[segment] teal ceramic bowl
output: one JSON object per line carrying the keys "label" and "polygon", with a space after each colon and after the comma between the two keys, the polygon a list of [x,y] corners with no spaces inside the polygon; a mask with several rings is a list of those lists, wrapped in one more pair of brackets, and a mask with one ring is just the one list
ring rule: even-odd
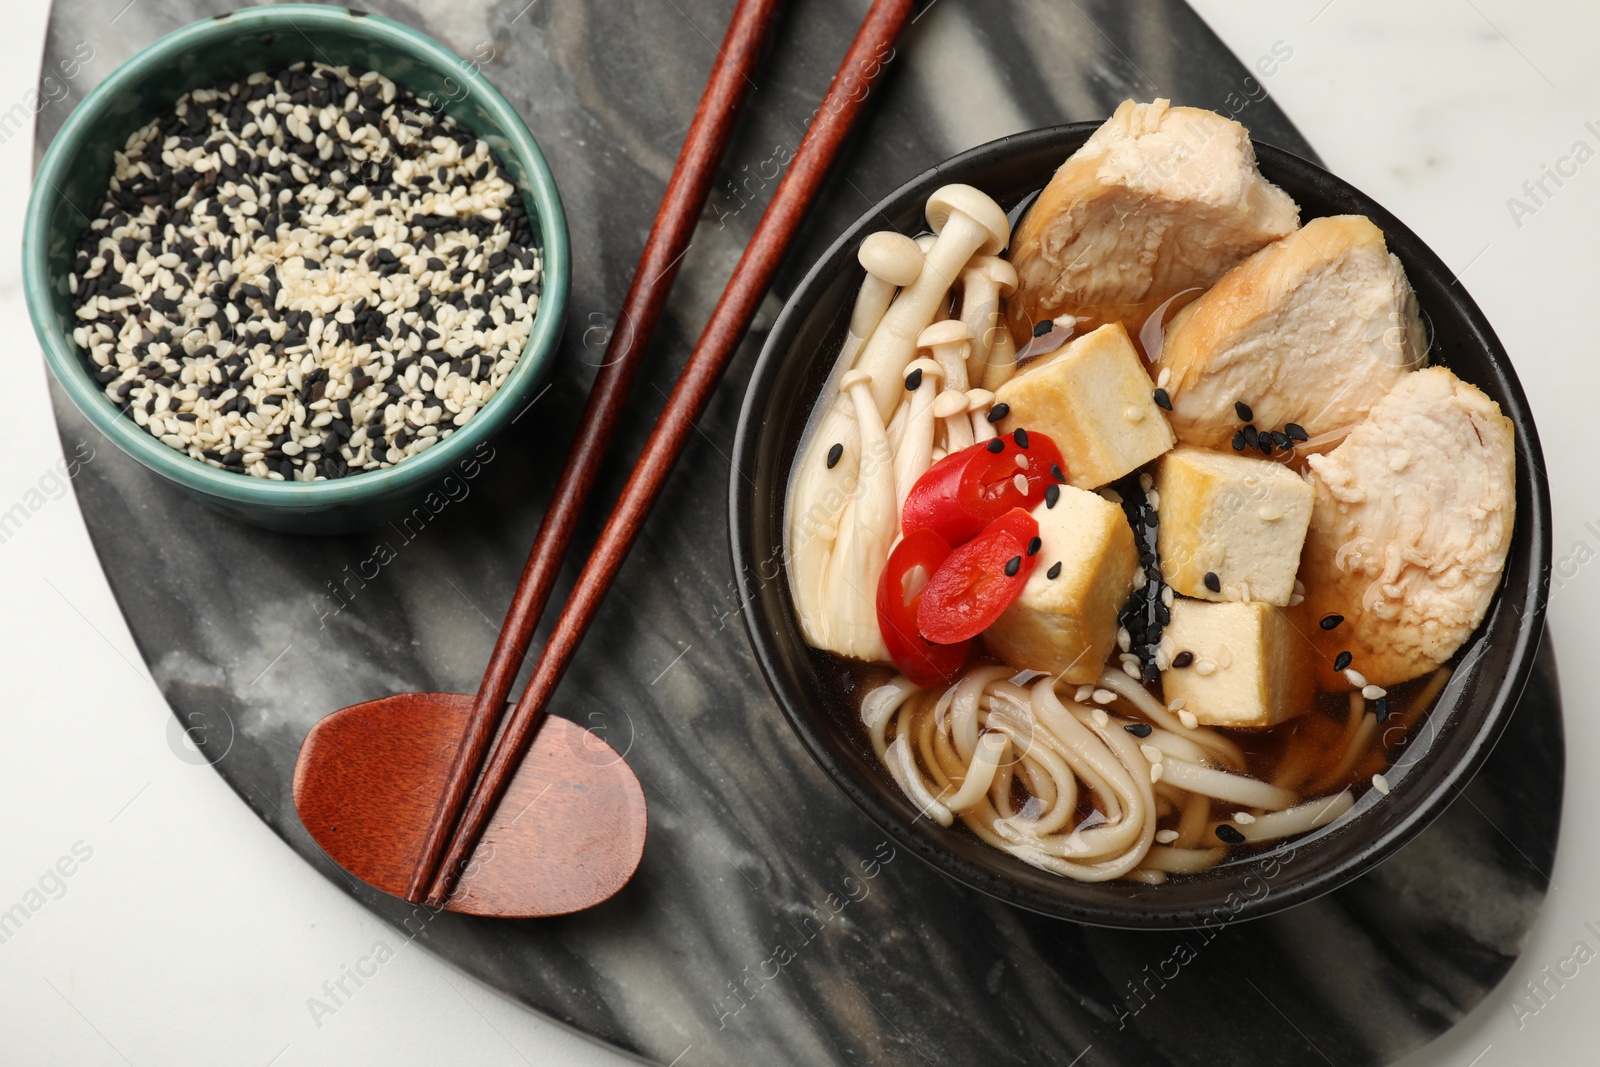
{"label": "teal ceramic bowl", "polygon": [[[254,525],[287,532],[322,534],[352,531],[392,518],[428,496],[485,441],[517,418],[548,369],[561,336],[570,275],[569,250],[564,215],[552,175],[530,132],[507,101],[465,60],[421,33],[388,19],[333,7],[300,4],[247,9],[187,26],[166,36],[128,61],[89,94],[70,115],[43,158],[28,207],[23,247],[24,283],[30,314],[52,371],[85,416],[121,450],[212,508]],[[505,384],[488,404],[440,444],[389,468],[322,482],[300,483],[261,479],[213,468],[163,444],[117,411],[94,380],[86,354],[72,341],[73,317],[67,281],[76,239],[102,198],[111,174],[113,151],[187,91],[303,60],[360,65],[380,72],[452,117],[488,143],[518,186],[543,255],[543,293],[527,346]]]}

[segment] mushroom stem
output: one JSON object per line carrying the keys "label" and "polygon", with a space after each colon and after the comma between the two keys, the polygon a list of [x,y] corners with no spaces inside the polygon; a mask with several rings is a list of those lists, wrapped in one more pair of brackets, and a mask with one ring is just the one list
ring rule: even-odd
{"label": "mushroom stem", "polygon": [[1014,342],[1007,326],[1002,319],[996,326],[981,380],[983,388],[990,391],[996,390],[1016,373],[1016,352]]}
{"label": "mushroom stem", "polygon": [[968,389],[967,394],[971,428],[974,443],[982,443],[997,436],[997,430],[987,417],[995,398],[993,392],[982,388]]}
{"label": "mushroom stem", "polygon": [[908,374],[921,370],[922,377],[908,402],[902,403],[901,409],[907,411],[901,439],[896,447],[894,465],[895,493],[897,504],[902,506],[915,483],[931,465],[936,426],[934,406],[944,372],[939,363],[929,359],[917,359],[908,366]]}
{"label": "mushroom stem", "polygon": [[975,444],[971,422],[967,417],[969,403],[967,392],[956,389],[950,389],[941,393],[935,401],[933,413],[943,423],[945,431],[945,449],[947,454]]}
{"label": "mushroom stem", "polygon": [[[921,347],[925,347],[942,368],[945,382],[948,387],[964,392],[969,386],[967,371],[967,354],[969,343],[966,339],[923,341]],[[959,320],[950,320],[946,323],[933,324],[935,329],[947,325],[960,326]],[[922,337],[927,338],[927,330]]]}
{"label": "mushroom stem", "polygon": [[881,417],[888,418],[898,400],[899,383],[904,369],[916,354],[918,334],[933,322],[950,289],[969,259],[980,250],[997,253],[1009,239],[1010,227],[1003,211],[991,198],[968,185],[943,186],[928,199],[928,217],[938,237],[926,253],[920,274],[913,284],[901,290],[882,317],[857,359],[857,366],[872,376],[874,397]]}
{"label": "mushroom stem", "polygon": [[897,408],[886,429],[887,438],[891,448],[898,452],[903,440],[911,406],[903,401]]}
{"label": "mushroom stem", "polygon": [[862,462],[841,521],[828,569],[827,592],[832,610],[827,613],[828,640],[818,646],[852,658],[873,661],[887,661],[889,657],[876,621],[876,590],[898,529],[898,508],[895,493],[895,472],[883,424],[872,395],[872,378],[858,369],[845,375],[841,388],[851,399],[860,431]]}
{"label": "mushroom stem", "polygon": [[971,348],[968,360],[968,380],[975,383],[983,380],[993,345],[1001,333],[1009,337],[1002,313],[1002,298],[1017,289],[1016,270],[1006,260],[993,256],[977,256],[971,260],[962,274],[961,320],[967,326],[971,340]]}

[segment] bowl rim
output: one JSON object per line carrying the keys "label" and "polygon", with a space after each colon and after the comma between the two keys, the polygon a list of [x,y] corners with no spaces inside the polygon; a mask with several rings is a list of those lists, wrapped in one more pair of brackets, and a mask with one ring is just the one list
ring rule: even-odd
{"label": "bowl rim", "polygon": [[[812,309],[808,297],[831,282],[836,261],[872,227],[902,208],[900,201],[961,165],[1004,160],[1090,133],[1103,124],[1104,120],[1053,125],[1013,134],[974,147],[928,167],[877,201],[829,245],[796,285],[773,324],[750,376],[737,421],[728,491],[730,553],[744,627],[766,683],[790,727],[815,762],[875,826],[939,872],[996,899],[1039,913],[1088,925],[1122,929],[1198,928],[1214,912],[1195,905],[1129,909],[1114,904],[1085,904],[1032,888],[964,857],[929,836],[919,834],[833,755],[822,733],[785,679],[786,651],[760,619],[760,565],[752,538],[758,506],[755,481],[744,473],[754,470],[766,426],[764,414],[791,336]],[[1519,508],[1517,523],[1528,522],[1528,581],[1522,591],[1528,606],[1513,630],[1509,669],[1497,681],[1469,745],[1459,760],[1386,831],[1357,845],[1354,854],[1322,870],[1296,876],[1290,871],[1270,891],[1232,908],[1229,922],[1260,918],[1315,899],[1365,874],[1396,852],[1436,819],[1473,779],[1496,745],[1532,672],[1544,630],[1552,549],[1549,487],[1536,427],[1524,392],[1504,348],[1484,314],[1457,277],[1429,245],[1369,195],[1314,162],[1283,149],[1253,139],[1258,159],[1268,161],[1267,169],[1299,170],[1307,178],[1358,198],[1381,230],[1414,245],[1421,272],[1450,279],[1465,322],[1500,377],[1506,396],[1505,413],[1519,439],[1518,474],[1526,460],[1530,509]],[[1504,576],[1485,615],[1486,623],[1508,589]]]}
{"label": "bowl rim", "polygon": [[[23,240],[23,279],[26,304],[51,371],[86,418],[115,445],[150,470],[207,498],[250,509],[314,511],[413,490],[447,473],[463,453],[500,431],[516,402],[543,376],[559,347],[571,276],[570,251],[565,215],[551,168],[521,116],[474,66],[426,34],[389,18],[342,7],[303,3],[246,8],[190,23],[161,37],[118,66],[69,113],[47,149],[35,175],[26,211]],[[529,338],[507,380],[481,410],[437,446],[380,470],[313,482],[276,481],[213,468],[159,441],[112,406],[89,372],[86,355],[56,321],[47,259],[50,205],[59,194],[58,179],[83,137],[101,121],[114,98],[144,76],[146,69],[248,31],[274,28],[293,30],[339,29],[376,41],[456,78],[493,118],[528,174],[528,187],[521,190],[540,228],[542,265],[540,302]]]}

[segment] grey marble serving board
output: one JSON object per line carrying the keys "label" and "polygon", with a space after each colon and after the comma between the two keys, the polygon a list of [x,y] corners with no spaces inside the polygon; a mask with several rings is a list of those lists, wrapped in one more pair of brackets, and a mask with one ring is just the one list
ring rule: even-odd
{"label": "grey marble serving board", "polygon": [[[153,674],[203,755],[296,853],[418,942],[534,1009],[644,1057],[672,1064],[1218,1064],[1388,1064],[1448,1028],[1505,975],[1543,899],[1557,838],[1564,756],[1554,665],[1546,655],[1499,750],[1461,800],[1396,858],[1344,890],[1289,912],[1208,935],[1091,930],[1017,911],[955,884],[890,847],[809,761],[765,691],[736,618],[724,524],[728,453],[741,389],[767,323],[808,262],[879,196],[953,152],[1022,128],[1106,115],[1121,98],[1163,96],[1236,114],[1259,137],[1309,156],[1311,150],[1264,93],[1279,55],[1243,67],[1178,0],[935,0],[901,41],[900,54],[561,690],[554,709],[603,733],[638,772],[650,804],[649,842],[638,877],[608,905],[561,920],[510,922],[425,914],[352,882],[328,862],[296,821],[289,790],[298,744],[318,717],[347,704],[404,690],[474,690],[611,323],[731,8],[731,0],[364,0],[365,6],[422,28],[478,63],[525,117],[549,157],[568,209],[575,261],[570,318],[554,382],[474,482],[427,524],[337,539],[298,539],[245,528],[203,510],[98,439],[58,390],[55,405],[68,450],[87,439],[97,451],[75,486],[107,575]],[[864,0],[791,1],[681,276],[579,543],[593,535],[769,193],[774,161],[794,147],[866,5]],[[95,52],[66,101],[40,114],[40,147],[89,85],[165,31],[228,8],[224,0],[57,0],[45,65],[89,42]],[[368,562],[381,541],[396,553],[374,578]],[[174,723],[174,752],[197,758]]]}

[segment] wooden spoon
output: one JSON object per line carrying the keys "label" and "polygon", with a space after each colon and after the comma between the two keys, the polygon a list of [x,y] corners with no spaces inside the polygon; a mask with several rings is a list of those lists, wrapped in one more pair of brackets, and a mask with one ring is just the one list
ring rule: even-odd
{"label": "wooden spoon", "polygon": [[[451,910],[508,917],[552,916],[580,910],[606,900],[630,880],[642,855],[646,827],[645,800],[639,782],[620,755],[596,735],[566,719],[551,716],[522,763],[448,905]],[[474,707],[474,697],[447,693],[408,693],[345,708],[317,723],[302,745],[294,780],[294,799],[301,821],[329,856],[349,873],[392,895],[405,897]]]}
{"label": "wooden spoon", "polygon": [[[449,721],[462,718],[454,698],[435,695],[391,698],[408,706],[397,710],[361,704],[331,718],[363,713],[369,721],[346,732],[320,724],[307,739],[296,774],[296,803],[309,830],[341,865],[392,893],[402,871],[410,875],[403,896],[435,906],[479,914],[515,916],[556,914],[603,901],[621,887],[637,866],[645,833],[645,802],[636,780],[620,761],[577,758],[572,752],[572,724],[545,716],[547,704],[751,320],[802,220],[912,9],[912,0],[875,1],[690,358],[534,669],[534,675],[473,786],[478,761],[470,746],[494,733],[482,706],[467,712],[467,732],[453,762],[448,757]],[[405,765],[405,779],[385,785],[367,783],[362,772],[329,770],[322,764],[364,759],[371,752]],[[389,826],[396,804],[417,818],[428,802],[409,799],[413,792],[438,799],[426,831]],[[395,730],[427,731],[405,723],[432,718],[447,724],[435,729],[436,738],[374,739],[386,722]],[[537,833],[520,824],[553,797],[539,821]],[[431,771],[447,762],[453,763],[442,784]],[[379,763],[370,774],[401,778]],[[344,813],[362,807],[359,821]],[[441,862],[433,859],[447,841]]]}

